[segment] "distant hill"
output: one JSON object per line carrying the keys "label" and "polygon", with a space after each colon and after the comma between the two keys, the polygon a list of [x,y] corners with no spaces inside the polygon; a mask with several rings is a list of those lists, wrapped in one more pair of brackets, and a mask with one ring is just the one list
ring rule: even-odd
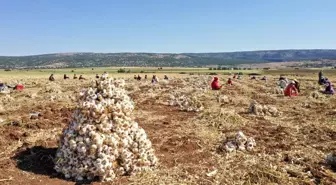
{"label": "distant hill", "polygon": [[87,67],[110,66],[140,66],[171,67],[175,66],[188,67],[214,65],[231,65],[257,63],[295,61],[310,61],[326,59],[336,60],[336,50],[276,50],[254,51],[233,52],[211,53],[183,53],[179,54],[169,53],[62,53],[27,56],[21,56],[17,57],[11,56],[0,56],[0,68],[6,68],[39,67],[57,68],[62,67]]}

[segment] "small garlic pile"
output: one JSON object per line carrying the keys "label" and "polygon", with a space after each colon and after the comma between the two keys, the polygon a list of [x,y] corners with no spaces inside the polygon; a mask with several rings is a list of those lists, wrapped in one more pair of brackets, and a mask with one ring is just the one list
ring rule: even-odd
{"label": "small garlic pile", "polygon": [[13,98],[8,94],[0,94],[0,112],[6,112],[4,111],[8,110],[8,105],[10,105],[13,100],[14,102],[14,98]]}
{"label": "small garlic pile", "polygon": [[194,96],[189,97],[189,96],[184,95],[180,95],[174,94],[176,95],[171,94],[169,98],[168,102],[170,106],[179,106],[179,107],[181,111],[185,111],[192,112],[192,111],[197,112],[202,111],[204,108],[202,103]]}
{"label": "small garlic pile", "polygon": [[310,93],[310,97],[316,99],[320,99],[322,97],[320,93],[318,91],[314,91]]}
{"label": "small garlic pile", "polygon": [[228,96],[224,95],[219,95],[221,94],[217,95],[216,99],[218,103],[228,103],[232,102],[232,98],[231,100]]}
{"label": "small garlic pile", "polygon": [[232,152],[237,150],[246,151],[244,150],[251,151],[252,151],[255,146],[256,146],[256,142],[255,142],[254,138],[250,137],[246,137],[242,131],[239,131],[236,135],[234,139],[232,140],[227,141],[224,146],[225,151],[230,152]]}
{"label": "small garlic pile", "polygon": [[262,116],[266,115],[275,116],[279,116],[282,114],[276,109],[277,108],[273,106],[261,105],[255,101],[252,101],[252,102],[249,108],[249,113]]}
{"label": "small garlic pile", "polygon": [[281,87],[278,87],[274,88],[274,94],[283,95],[284,94],[283,89],[279,88]]}
{"label": "small garlic pile", "polygon": [[210,84],[209,86],[210,82],[211,84],[212,78],[211,76],[200,76],[197,78],[192,78],[190,83],[188,85],[193,87],[195,89],[201,90],[205,92],[208,90],[210,90]]}
{"label": "small garlic pile", "polygon": [[74,178],[79,181],[85,178],[91,180],[98,176],[101,181],[109,181],[121,175],[131,175],[141,171],[147,171],[156,166],[158,161],[155,155],[150,141],[147,136],[146,132],[134,121],[129,117],[134,108],[133,103],[123,88],[124,84],[124,80],[118,80],[112,81],[105,73],[94,87],[88,89],[80,93],[81,97],[77,108],[73,115],[72,123],[65,129],[61,138],[56,156],[54,169],[58,172],[64,174],[66,178]]}
{"label": "small garlic pile", "polygon": [[0,95],[0,104],[3,105],[7,105],[11,103],[13,100],[14,102],[14,98],[9,95],[10,94],[6,94],[4,95]]}
{"label": "small garlic pile", "polygon": [[61,86],[55,82],[50,82],[46,83],[42,90],[42,93],[62,93],[61,88]]}

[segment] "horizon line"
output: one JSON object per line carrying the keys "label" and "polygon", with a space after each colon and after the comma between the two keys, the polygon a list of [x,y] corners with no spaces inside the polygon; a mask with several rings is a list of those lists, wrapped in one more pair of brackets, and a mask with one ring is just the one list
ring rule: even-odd
{"label": "horizon line", "polygon": [[230,53],[249,52],[256,52],[275,51],[285,51],[312,50],[335,50],[336,52],[336,48],[332,48],[328,49],[274,49],[266,50],[268,49],[256,50],[244,50],[238,51],[210,52],[89,52],[91,51],[85,52],[60,52],[42,53],[38,54],[22,55],[0,55],[0,57],[28,57],[33,56],[48,55],[67,54],[78,54],[83,53],[83,54],[87,53],[98,54],[174,54],[178,55],[183,54],[206,54],[225,53]]}

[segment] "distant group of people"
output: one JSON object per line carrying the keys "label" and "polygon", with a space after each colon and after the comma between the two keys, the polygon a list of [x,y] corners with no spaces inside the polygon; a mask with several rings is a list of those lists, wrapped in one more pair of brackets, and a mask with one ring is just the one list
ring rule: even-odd
{"label": "distant group of people", "polygon": [[[151,82],[151,83],[155,84],[153,83],[158,83],[159,82],[159,78],[155,75],[153,75]],[[142,77],[139,75],[134,75],[134,79],[140,81],[141,81]],[[164,75],[164,80],[169,80],[168,76],[166,75]],[[147,80],[148,76],[146,75],[145,74],[144,79]]]}
{"label": "distant group of people", "polygon": [[[290,96],[290,97],[294,96],[298,96],[301,91],[300,88],[300,84],[298,80],[296,79],[290,81],[285,77],[281,75],[279,79],[278,84],[279,88],[282,89],[285,96]],[[321,85],[325,85],[325,90],[321,93],[333,95],[335,93],[334,88],[330,81],[329,82],[328,78],[324,77],[322,71],[320,71],[319,74],[319,79],[318,83]],[[219,90],[224,86],[219,84],[219,78],[215,76],[211,84],[212,91],[213,90]],[[233,85],[231,78],[229,78],[227,82],[227,85]],[[263,76],[260,80],[262,80],[267,81],[267,77]],[[251,80],[256,80],[256,76],[252,76]],[[234,74],[233,78],[236,78],[238,74]]]}
{"label": "distant group of people", "polygon": [[[76,74],[74,74],[73,79],[86,80],[86,78],[85,78],[81,75],[80,74],[79,79]],[[54,74],[51,74],[49,77],[49,81],[55,81]],[[71,78],[65,74],[64,75],[63,79],[66,80]]]}
{"label": "distant group of people", "polygon": [[[139,81],[143,78],[139,75],[137,76],[138,75],[134,75],[134,79]],[[146,77],[147,79],[147,76]]]}
{"label": "distant group of people", "polygon": [[[284,76],[280,76],[278,84],[281,89],[284,89],[284,95],[287,96],[297,96],[300,92],[300,84],[298,80],[296,79],[290,81],[286,78]],[[320,71],[319,74],[319,78],[318,83],[321,85],[325,85],[325,90],[321,93],[333,95],[334,94],[334,90],[333,86],[329,80],[323,76],[322,71]]]}
{"label": "distant group of people", "polygon": [[[259,80],[267,81],[267,77],[265,76],[264,76]],[[256,76],[253,75],[251,78],[251,80],[257,80]]]}
{"label": "distant group of people", "polygon": [[[278,82],[278,86],[282,89],[285,96],[297,96],[300,92],[300,85],[299,81],[295,79],[291,81],[290,81],[285,77],[281,75]],[[323,75],[322,71],[320,71],[318,75],[319,78],[318,83],[325,86],[325,91],[324,89],[323,93],[332,95],[335,93],[334,88],[334,87],[330,81],[324,76]],[[211,88],[214,90],[219,90],[224,86],[219,84],[219,78],[215,76],[211,84]],[[152,83],[154,84],[159,82],[159,78],[155,75],[153,75],[151,82]],[[86,80],[81,74],[78,78],[74,73],[73,79]],[[134,79],[139,81],[143,78],[139,75],[134,75]],[[241,79],[241,74],[235,73],[237,74],[234,74],[233,78]],[[55,81],[54,74],[50,74],[49,81]],[[227,82],[227,85],[233,85],[233,81],[230,77]],[[71,78],[65,74],[64,75],[64,80],[69,79]],[[262,80],[267,81],[267,77],[263,76],[260,80]],[[164,74],[164,80],[168,80],[168,76]],[[255,80],[257,78],[254,76],[252,76],[251,80]],[[96,79],[100,78],[98,74],[96,74]],[[145,75],[144,77],[145,81],[147,79],[147,75]],[[104,72],[103,76],[107,72]],[[0,86],[3,85],[4,84],[0,84]]]}
{"label": "distant group of people", "polygon": [[21,84],[14,85],[14,86],[6,84],[7,83],[0,83],[0,93],[5,92],[7,88],[8,89],[19,90],[23,90],[24,88],[25,87]]}
{"label": "distant group of people", "polygon": [[[157,83],[159,82],[159,78],[155,75],[153,75],[151,82],[153,83]],[[78,78],[76,74],[74,74],[73,79],[86,80],[86,78],[84,78],[81,74]],[[143,78],[139,75],[134,75],[134,79],[139,81]],[[49,77],[49,81],[55,81],[54,74],[51,74]],[[64,80],[70,79],[70,77],[65,74],[64,75]],[[164,80],[168,80],[169,79],[167,75],[164,75]],[[95,77],[97,79],[99,79],[100,77],[97,73]],[[147,79],[147,75],[145,75],[144,77],[145,81]],[[101,75],[103,76],[108,73],[105,72]]]}
{"label": "distant group of people", "polygon": [[[159,82],[159,78],[155,75],[153,75],[151,82],[151,83],[155,84],[153,83],[158,83]],[[164,75],[164,80],[168,80],[168,76],[166,75]]]}

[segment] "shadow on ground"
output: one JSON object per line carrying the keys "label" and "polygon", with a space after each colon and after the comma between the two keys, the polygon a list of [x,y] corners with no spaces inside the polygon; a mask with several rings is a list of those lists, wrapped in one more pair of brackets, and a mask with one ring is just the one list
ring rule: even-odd
{"label": "shadow on ground", "polygon": [[54,165],[53,159],[54,159],[57,149],[58,148],[46,148],[42,146],[34,146],[30,148],[23,148],[19,149],[19,150],[13,158],[17,161],[17,167],[22,170],[25,171],[32,172],[36,174],[47,175],[49,176],[56,175],[56,171],[53,169]]}
{"label": "shadow on ground", "polygon": [[12,158],[17,161],[17,167],[22,170],[24,171],[31,172],[36,174],[49,176],[51,178],[58,178],[75,183],[75,185],[91,184],[91,181],[86,181],[76,182],[65,178],[54,170],[54,159],[56,154],[57,148],[48,148],[41,146],[34,146],[30,148],[24,147],[20,149],[19,149],[15,156]]}

